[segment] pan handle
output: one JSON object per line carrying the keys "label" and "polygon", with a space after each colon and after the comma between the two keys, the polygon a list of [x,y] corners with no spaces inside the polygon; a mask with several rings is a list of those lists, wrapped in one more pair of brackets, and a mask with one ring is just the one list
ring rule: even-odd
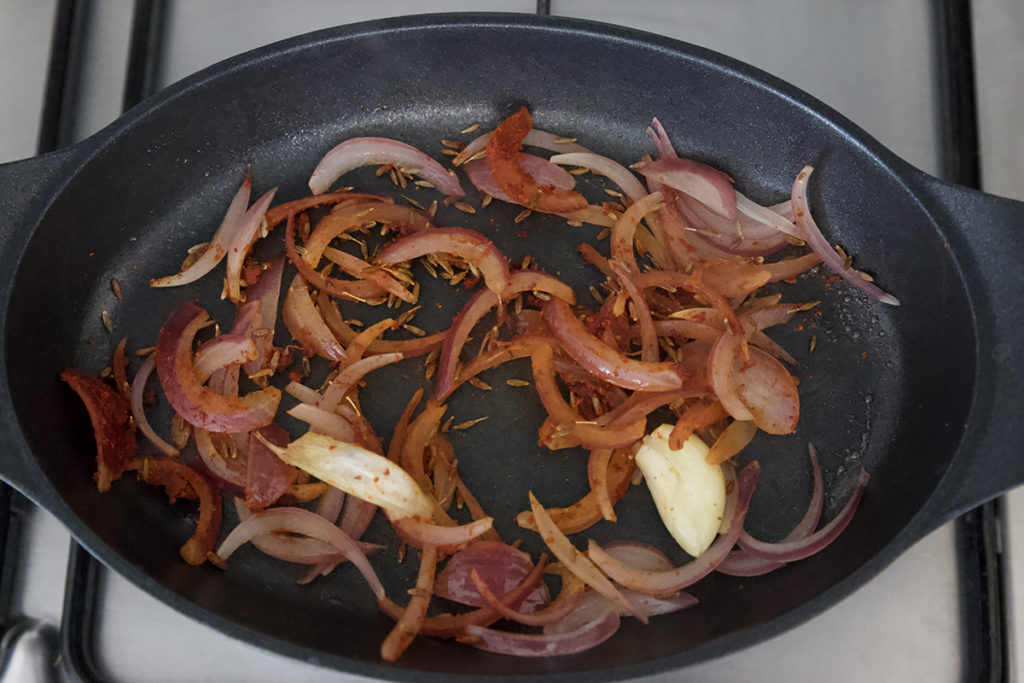
{"label": "pan handle", "polygon": [[966,430],[954,460],[956,464],[946,475],[935,498],[939,501],[935,521],[943,522],[971,509],[1024,482],[1024,284],[1024,203],[983,193],[920,174],[917,178],[919,188],[944,229],[945,236],[962,269],[975,315],[977,366],[974,398]]}
{"label": "pan handle", "polygon": [[[38,221],[54,196],[87,156],[90,151],[83,146],[78,146],[23,160],[0,165],[0,320],[6,317],[9,296],[17,265]],[[43,503],[53,497],[52,489],[28,449],[13,411],[9,408],[0,412],[0,479],[7,482],[37,503]],[[0,406],[13,406],[6,374],[6,364],[0,361]],[[0,339],[0,349],[6,346],[5,340]]]}
{"label": "pan handle", "polygon": [[[68,178],[82,156],[83,149],[72,147],[46,154],[0,165],[0,241],[0,252],[9,253],[10,238],[31,232],[32,227],[64,179]],[[15,239],[15,243],[28,242]],[[0,283],[6,284],[6,278]]]}

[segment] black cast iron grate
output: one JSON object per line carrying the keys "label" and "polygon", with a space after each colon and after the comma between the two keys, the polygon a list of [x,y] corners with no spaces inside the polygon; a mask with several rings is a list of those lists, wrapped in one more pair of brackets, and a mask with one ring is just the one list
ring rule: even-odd
{"label": "black cast iron grate", "polygon": [[[962,680],[983,682],[1007,681],[1010,677],[1006,638],[1005,595],[999,535],[1000,503],[996,500],[964,515],[956,523],[957,546],[964,659]],[[937,0],[933,1],[933,40],[938,94],[940,173],[943,178],[975,188],[981,183],[976,113],[970,0]],[[105,568],[73,541],[67,571],[60,639],[61,669],[71,680],[84,683],[104,683],[108,681],[98,657],[96,626],[101,609]],[[56,13],[45,102],[39,145],[40,154],[71,143],[79,60],[90,9],[90,0],[60,0]],[[167,0],[136,0],[122,106],[127,110],[156,90],[161,60],[162,38]],[[12,620],[9,588],[17,559],[11,551],[17,538],[16,493],[0,483],[0,623],[7,627]],[[550,15],[551,0],[537,0],[537,14]]]}

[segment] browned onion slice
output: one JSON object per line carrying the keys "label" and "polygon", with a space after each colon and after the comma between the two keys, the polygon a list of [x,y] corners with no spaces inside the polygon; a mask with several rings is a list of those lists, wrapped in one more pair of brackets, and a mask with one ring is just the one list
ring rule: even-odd
{"label": "browned onion slice", "polygon": [[222,396],[202,386],[195,374],[192,362],[192,345],[197,331],[207,324],[209,317],[205,310],[187,301],[179,307],[161,329],[154,353],[157,371],[164,391],[170,403],[181,416],[193,425],[210,431],[240,433],[266,426],[273,420],[281,397],[280,391],[272,386],[239,398]]}

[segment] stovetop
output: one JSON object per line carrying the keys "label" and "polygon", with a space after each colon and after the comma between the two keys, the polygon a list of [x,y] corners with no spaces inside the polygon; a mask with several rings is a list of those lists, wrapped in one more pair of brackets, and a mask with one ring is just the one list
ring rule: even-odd
{"label": "stovetop", "polygon": [[[135,12],[153,11],[159,21],[149,48],[155,67],[135,83],[140,90],[162,87],[216,61],[269,42],[327,26],[424,11],[534,11],[549,4],[551,13],[631,26],[705,46],[756,65],[801,87],[850,118],[902,157],[931,173],[948,172],[943,139],[949,106],[939,50],[962,50],[963,42],[946,43],[929,0],[862,2],[807,0],[752,0],[672,2],[601,0],[481,0],[338,2],[331,0],[251,0],[243,4],[225,0],[95,0],[0,0],[0,161],[35,154],[55,17],[76,4],[81,28],[79,81],[67,94],[72,120],[63,133],[64,142],[82,139],[120,114]],[[908,681],[999,680],[1012,666],[1013,654],[1022,647],[1011,626],[1001,623],[991,639],[989,615],[979,608],[992,586],[979,585],[978,562],[985,554],[983,522],[1004,524],[1010,551],[1024,543],[1024,495],[1021,491],[1002,501],[1002,512],[944,526],[918,543],[867,585],[816,619],[752,648],[678,672],[641,679],[647,681]],[[366,681],[260,650],[189,620],[110,572],[92,567],[74,550],[70,555],[74,571],[83,569],[94,610],[64,619],[63,637],[82,638],[55,656],[82,660],[45,670],[61,679],[116,681]],[[973,3],[981,168],[986,189],[1023,199],[1024,144],[1017,130],[1024,94],[1018,84],[1024,61],[1024,8],[1011,0],[989,0]],[[19,533],[11,553],[17,565],[11,610],[24,625],[45,624],[56,630],[62,623],[70,546],[68,533],[53,518],[22,500],[16,504]],[[1007,554],[1006,612],[1010,619],[1024,607],[1012,587],[1024,584],[1024,564]],[[15,639],[16,656],[56,640],[57,630],[29,631],[34,638]],[[3,682],[30,680],[19,658],[4,671]],[[999,560],[1002,548],[988,546],[989,558]],[[1001,633],[1010,639],[1005,653],[998,643]]]}

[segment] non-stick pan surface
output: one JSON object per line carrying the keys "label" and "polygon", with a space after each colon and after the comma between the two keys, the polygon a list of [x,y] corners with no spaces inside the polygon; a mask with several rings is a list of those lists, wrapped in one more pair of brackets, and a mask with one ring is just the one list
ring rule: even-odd
{"label": "non-stick pan surface", "polygon": [[[176,608],[241,638],[307,660],[368,675],[406,679],[586,674],[598,678],[633,676],[685,665],[754,643],[824,609],[867,580],[912,542],[949,517],[1024,479],[1015,451],[1022,435],[1015,393],[1023,364],[1013,339],[1024,327],[1011,293],[1023,283],[1019,265],[1021,205],[942,184],[909,167],[832,110],[769,75],[700,48],[624,29],[523,16],[473,15],[395,19],[311,34],[229,60],[172,87],[72,150],[0,168],[3,300],[3,476],[55,514],[105,563]],[[150,291],[148,279],[176,271],[187,248],[210,237],[238,183],[250,172],[257,193],[278,185],[280,201],[302,196],[311,168],[335,143],[357,134],[396,137],[432,153],[472,122],[488,128],[523,103],[531,107],[537,127],[576,137],[592,149],[629,164],[651,149],[643,129],[656,114],[681,152],[721,167],[756,201],[781,202],[804,163],[816,166],[809,200],[826,232],[903,302],[897,309],[873,303],[847,286],[814,275],[783,289],[788,300],[822,300],[821,310],[776,336],[799,360],[802,413],[796,436],[758,438],[744,458],[760,460],[764,471],[747,528],[768,540],[783,537],[798,520],[811,492],[806,441],[818,446],[827,485],[826,517],[841,508],[861,467],[872,475],[861,509],[843,537],[823,553],[761,578],[712,576],[693,587],[699,606],[643,625],[629,621],[609,643],[585,654],[549,660],[516,660],[486,654],[455,643],[420,638],[395,667],[379,663],[379,643],[390,628],[357,574],[348,567],[308,586],[295,585],[298,570],[241,550],[225,570],[184,565],[176,549],[190,533],[186,508],[169,508],[161,492],[126,478],[101,496],[91,481],[93,439],[83,409],[56,376],[69,365],[99,372],[122,335],[135,348],[151,345],[168,312],[184,300],[217,301],[219,281],[174,290]],[[487,422],[453,436],[461,470],[506,539],[524,538],[527,550],[540,551],[539,538],[512,523],[531,489],[545,505],[567,505],[586,491],[585,462],[578,453],[548,453],[535,446],[542,408],[527,390],[465,388],[450,405],[458,420],[489,416]],[[529,252],[550,271],[579,286],[595,280],[574,249],[597,232],[541,217],[514,227],[516,208],[495,204],[472,216],[450,209],[439,214],[445,222],[482,229],[515,261]],[[422,363],[410,361],[374,376],[362,395],[367,412],[384,438],[415,386],[423,384]],[[601,524],[591,534],[600,541],[629,537],[658,544],[678,563],[687,560],[664,532],[641,486],[622,503],[619,525]],[[367,538],[389,545],[374,562],[391,595],[402,603],[416,562],[394,563],[396,544],[384,520],[377,519]],[[444,307],[418,316],[422,327],[441,330],[467,295],[434,288]],[[509,377],[529,377],[527,364],[511,364],[488,379],[497,388]],[[345,179],[362,189],[390,190],[369,171]],[[210,304],[213,316],[228,323],[232,309]],[[113,316],[113,335],[101,325],[102,310]],[[111,294],[111,278],[120,280],[123,301]]]}

